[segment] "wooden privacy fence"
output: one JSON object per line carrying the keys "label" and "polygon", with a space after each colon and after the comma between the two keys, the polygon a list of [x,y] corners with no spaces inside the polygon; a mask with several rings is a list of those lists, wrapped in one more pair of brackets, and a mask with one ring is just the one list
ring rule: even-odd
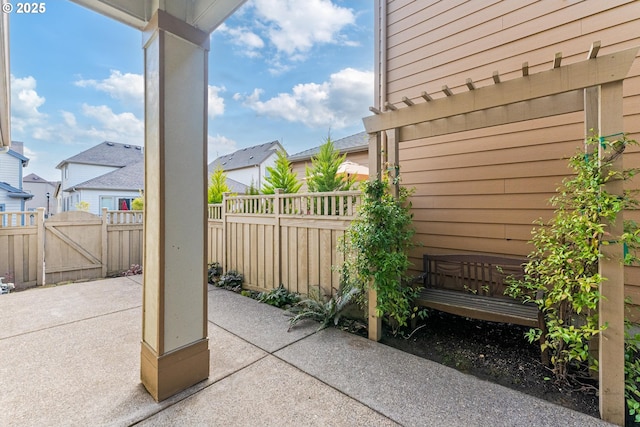
{"label": "wooden privacy fence", "polygon": [[0,276],[9,275],[19,288],[65,281],[85,280],[104,277],[127,270],[133,264],[141,264],[142,259],[143,228],[141,211],[108,211],[104,208],[101,216],[79,211],[66,212],[44,219],[44,208],[33,212],[0,212]]}
{"label": "wooden privacy fence", "polygon": [[230,196],[226,193],[221,204],[209,205],[208,248],[208,263],[220,262],[224,271],[235,270],[245,275],[245,288],[262,291],[273,289],[282,283],[289,291],[307,294],[310,287],[320,286],[323,294],[330,295],[339,285],[339,272],[332,267],[341,265],[344,256],[338,251],[339,239],[356,215],[356,210],[361,201],[361,193],[357,191],[342,192],[262,195],[248,196]]}
{"label": "wooden privacy fence", "polygon": [[[282,283],[290,291],[308,294],[309,287],[320,286],[323,294],[330,295],[339,285],[339,272],[332,267],[341,265],[344,256],[338,251],[339,239],[356,215],[356,210],[361,201],[361,193],[357,191],[345,192],[235,196],[225,194],[223,203],[208,206],[208,262],[220,262],[225,271],[236,270],[245,276],[245,287],[256,290],[270,290]],[[43,208],[33,212],[0,212],[0,277],[8,273],[19,288],[68,281],[95,279],[121,273],[134,264],[142,264],[143,234],[143,211],[103,211],[101,216],[79,211],[64,212],[44,220]]]}

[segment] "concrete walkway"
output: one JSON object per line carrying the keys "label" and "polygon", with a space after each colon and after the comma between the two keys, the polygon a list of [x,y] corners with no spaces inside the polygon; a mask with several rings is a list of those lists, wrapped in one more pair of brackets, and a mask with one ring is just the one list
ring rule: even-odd
{"label": "concrete walkway", "polygon": [[31,290],[0,296],[0,426],[62,426],[131,425],[156,426],[463,426],[604,426],[609,424],[588,416],[473,377],[434,363],[335,329],[327,329],[316,334],[316,324],[306,324],[287,333],[287,319],[280,310],[230,292],[209,287],[209,333],[211,353],[211,373],[209,379],[161,403],[156,403],[146,392],[139,379],[142,286],[141,275]]}

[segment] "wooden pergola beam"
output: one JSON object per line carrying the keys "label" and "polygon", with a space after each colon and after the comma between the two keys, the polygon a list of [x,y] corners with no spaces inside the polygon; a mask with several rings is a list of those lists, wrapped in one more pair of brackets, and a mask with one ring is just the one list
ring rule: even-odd
{"label": "wooden pergola beam", "polygon": [[430,102],[417,104],[409,108],[403,108],[377,115],[363,118],[366,131],[370,133],[458,115],[553,95],[622,80],[626,77],[640,47],[636,46],[632,48],[591,59],[511,80],[442,98],[436,99]]}
{"label": "wooden pergola beam", "polygon": [[581,89],[570,92],[532,100],[484,110],[480,112],[473,112],[453,117],[449,120],[442,120],[430,121],[400,128],[400,141],[431,137],[440,135],[484,128],[569,113],[582,111],[584,107],[584,93]]}

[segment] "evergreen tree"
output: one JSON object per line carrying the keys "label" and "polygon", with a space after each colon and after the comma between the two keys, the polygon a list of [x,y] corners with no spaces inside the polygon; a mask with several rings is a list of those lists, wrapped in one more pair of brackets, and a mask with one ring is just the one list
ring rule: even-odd
{"label": "evergreen tree", "polygon": [[274,194],[277,187],[283,189],[284,193],[297,193],[302,185],[298,180],[296,175],[292,170],[291,165],[284,150],[279,150],[277,153],[277,158],[274,167],[267,167],[269,175],[265,180],[262,190],[263,194]]}
{"label": "evergreen tree", "polygon": [[250,184],[250,185],[245,192],[246,195],[259,195],[259,191],[256,187],[255,182],[252,177]]}
{"label": "evergreen tree", "polygon": [[342,174],[338,174],[337,171],[340,166],[346,159],[346,154],[341,156],[331,140],[330,136],[328,136],[325,143],[321,146],[317,155],[311,158],[312,166],[306,168],[307,185],[310,192],[320,192],[347,191],[352,187],[355,181],[355,177],[347,177]]}
{"label": "evergreen tree", "polygon": [[223,193],[231,191],[230,190],[226,182],[227,177],[226,174],[220,165],[218,165],[213,172],[210,177],[210,183],[208,189],[208,204],[222,203]]}

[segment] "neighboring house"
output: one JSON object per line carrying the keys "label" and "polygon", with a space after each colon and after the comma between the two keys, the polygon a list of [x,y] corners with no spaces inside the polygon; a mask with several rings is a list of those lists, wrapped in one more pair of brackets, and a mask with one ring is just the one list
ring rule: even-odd
{"label": "neighboring house", "polygon": [[0,212],[5,211],[25,211],[25,202],[34,196],[23,190],[23,185],[22,181],[23,173],[23,168],[27,166],[29,161],[23,154],[23,142],[12,141],[10,150],[0,150]]}
{"label": "neighboring house", "polygon": [[[346,161],[368,168],[368,135],[365,131],[333,141],[335,147],[341,155],[346,154]],[[298,180],[304,184],[300,191],[303,192],[307,190],[306,183],[306,166],[311,167],[311,158],[319,153],[320,145],[313,148],[291,155],[288,158],[292,166],[293,172],[297,174]]]}
{"label": "neighboring house", "polygon": [[[232,192],[244,193],[249,186],[253,183],[254,187],[258,189],[262,187],[264,180],[268,173],[266,168],[275,165],[276,152],[284,149],[277,140],[271,142],[238,150],[233,153],[219,157],[209,164],[207,173],[211,174],[219,164],[223,169],[227,176],[227,184],[230,188]],[[236,191],[234,188],[242,189],[238,184],[244,185],[244,191]]]}
{"label": "neighboring house", "polygon": [[45,215],[55,215],[57,212],[57,204],[55,198],[55,192],[58,182],[50,182],[35,174],[36,173],[31,173],[23,178],[23,190],[33,195],[33,198],[26,201],[25,206],[25,210],[35,210],[39,207],[45,208]]}
{"label": "neighboring house", "polygon": [[60,162],[56,168],[61,170],[61,187],[58,193],[61,211],[76,210],[79,202],[88,202],[89,212],[100,215],[101,208],[105,207],[111,210],[122,210],[131,208],[131,201],[139,196],[144,187],[144,156],[142,147],[106,141]]}

